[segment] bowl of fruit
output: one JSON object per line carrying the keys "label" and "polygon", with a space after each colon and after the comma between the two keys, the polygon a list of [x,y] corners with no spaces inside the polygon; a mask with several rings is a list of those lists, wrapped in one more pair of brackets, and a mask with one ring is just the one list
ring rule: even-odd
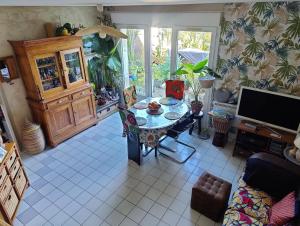
{"label": "bowl of fruit", "polygon": [[161,105],[155,101],[151,102],[148,104],[148,109],[152,112],[158,112],[161,107]]}

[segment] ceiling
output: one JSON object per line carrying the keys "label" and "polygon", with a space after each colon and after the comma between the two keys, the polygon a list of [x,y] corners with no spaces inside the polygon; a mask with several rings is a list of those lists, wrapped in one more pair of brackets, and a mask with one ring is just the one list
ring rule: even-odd
{"label": "ceiling", "polygon": [[[249,2],[249,0],[0,0],[0,6],[79,6],[77,5],[85,6],[94,6],[98,4],[101,4],[105,6],[112,6],[133,5],[163,5],[186,4],[190,4],[213,3],[218,3],[241,2]],[[269,0],[265,0],[263,1],[267,1]],[[271,0],[270,1],[275,1]]]}

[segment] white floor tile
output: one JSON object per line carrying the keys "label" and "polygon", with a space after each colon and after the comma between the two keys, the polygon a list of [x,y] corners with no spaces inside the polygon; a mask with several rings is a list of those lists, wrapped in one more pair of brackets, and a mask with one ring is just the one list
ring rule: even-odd
{"label": "white floor tile", "polygon": [[[29,225],[37,224],[46,221],[45,226],[62,225],[66,226],[87,225],[101,225],[105,226],[120,225],[158,225],[162,226],[173,225],[214,225],[214,222],[190,208],[191,188],[205,170],[233,183],[233,189],[245,166],[245,161],[240,158],[231,156],[233,145],[229,144],[224,148],[218,148],[211,145],[211,140],[202,140],[185,132],[179,138],[197,147],[197,152],[184,164],[177,164],[161,156],[157,160],[152,153],[145,158],[144,164],[138,167],[133,161],[127,161],[126,138],[122,137],[122,124],[118,114],[116,113],[100,122],[95,126],[88,129],[52,149],[33,156],[22,153],[22,157],[32,186],[28,188],[25,194],[25,199],[19,209],[15,225],[23,225],[21,219]],[[32,211],[27,211],[32,207]]]}

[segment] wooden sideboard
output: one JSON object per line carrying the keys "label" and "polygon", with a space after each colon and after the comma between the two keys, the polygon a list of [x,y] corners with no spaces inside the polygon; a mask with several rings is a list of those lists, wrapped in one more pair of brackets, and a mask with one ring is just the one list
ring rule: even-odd
{"label": "wooden sideboard", "polygon": [[88,75],[84,58],[81,37],[73,36],[67,36],[25,41],[9,41],[13,48],[16,55],[22,78],[26,89],[27,97],[33,116],[35,122],[41,124],[47,140],[48,145],[54,146],[96,123],[96,111],[93,91],[88,79]]}
{"label": "wooden sideboard", "polygon": [[0,165],[0,220],[7,222],[7,223],[11,225],[16,215],[17,210],[27,187],[29,186],[29,182],[22,163],[19,152],[16,147],[15,143],[6,143],[5,146],[7,153]]}
{"label": "wooden sideboard", "polygon": [[[238,127],[238,131],[235,145],[233,155],[240,155],[248,157],[255,153],[260,152],[265,152],[277,155],[278,156],[283,157],[283,150],[289,145],[293,145],[294,140],[297,134],[288,133],[288,132],[276,129],[272,129],[268,127],[265,127],[259,124],[255,124],[251,122],[241,121]],[[247,126],[249,125],[255,125],[253,126]]]}

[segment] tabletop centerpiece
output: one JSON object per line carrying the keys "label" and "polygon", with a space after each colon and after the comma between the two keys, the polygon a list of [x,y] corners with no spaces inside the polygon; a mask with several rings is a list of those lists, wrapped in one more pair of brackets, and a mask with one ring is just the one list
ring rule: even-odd
{"label": "tabletop centerpiece", "polygon": [[161,108],[161,106],[158,102],[154,101],[153,101],[149,103],[148,106],[149,112],[150,114],[154,114],[158,113]]}

